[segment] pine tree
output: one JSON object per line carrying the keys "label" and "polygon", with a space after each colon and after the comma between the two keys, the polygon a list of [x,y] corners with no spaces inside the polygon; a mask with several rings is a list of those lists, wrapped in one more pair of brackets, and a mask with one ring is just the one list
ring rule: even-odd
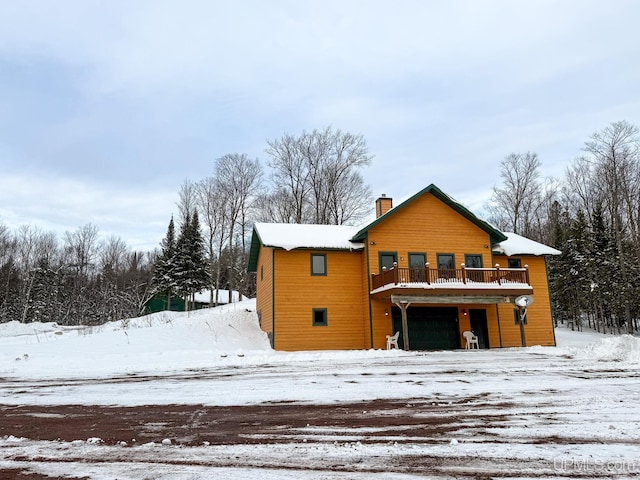
{"label": "pine tree", "polygon": [[192,299],[194,294],[202,290],[209,284],[206,266],[205,244],[201,233],[197,211],[192,216],[187,215],[181,227],[181,232],[176,244],[176,278],[180,295],[185,299],[185,308],[188,309],[189,299]]}
{"label": "pine tree", "polygon": [[176,264],[177,248],[175,236],[175,230],[173,218],[172,216],[168,226],[166,235],[161,244],[161,253],[156,261],[153,278],[153,282],[157,294],[166,295],[167,303],[167,310],[170,310],[172,293],[176,292],[177,288],[176,275]]}
{"label": "pine tree", "polygon": [[191,274],[191,283],[192,293],[199,292],[211,284],[207,269],[206,246],[201,230],[197,210],[193,216],[190,227],[191,245],[190,243],[192,269]]}
{"label": "pine tree", "polygon": [[189,251],[190,235],[190,227],[191,219],[189,213],[187,213],[183,222],[181,225],[179,234],[176,242],[175,263],[175,267],[174,276],[176,284],[176,290],[180,297],[184,298],[187,296],[189,288],[189,275],[190,263],[189,259],[190,255]]}

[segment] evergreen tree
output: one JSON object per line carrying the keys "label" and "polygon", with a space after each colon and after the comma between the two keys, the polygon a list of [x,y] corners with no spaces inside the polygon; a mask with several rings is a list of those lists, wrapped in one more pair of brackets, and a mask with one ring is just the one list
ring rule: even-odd
{"label": "evergreen tree", "polygon": [[192,295],[203,290],[210,284],[210,279],[207,270],[206,245],[202,234],[199,221],[198,212],[195,211],[191,220],[190,229],[190,242],[189,246],[190,254],[190,275],[189,288]]}
{"label": "evergreen tree", "polygon": [[170,310],[172,293],[176,292],[177,288],[176,274],[177,262],[177,247],[176,243],[174,221],[172,216],[168,226],[166,235],[161,244],[161,253],[156,260],[153,278],[153,283],[155,287],[155,291],[159,294],[166,295],[167,303],[167,310]]}
{"label": "evergreen tree", "polygon": [[192,300],[195,293],[200,291],[208,285],[208,278],[206,270],[206,265],[205,244],[200,229],[199,221],[197,212],[194,212],[193,216],[187,214],[181,227],[181,231],[176,244],[176,265],[175,276],[177,284],[177,289],[179,293],[185,300],[185,308],[188,309],[189,300]]}

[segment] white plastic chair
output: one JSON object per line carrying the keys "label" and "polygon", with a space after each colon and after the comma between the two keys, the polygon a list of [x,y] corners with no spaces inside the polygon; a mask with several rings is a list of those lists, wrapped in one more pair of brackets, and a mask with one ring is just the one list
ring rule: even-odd
{"label": "white plastic chair", "polygon": [[386,347],[387,345],[387,350],[391,349],[392,347],[397,349],[399,348],[398,344],[399,332],[398,330],[394,335],[387,335],[386,338],[387,342]]}
{"label": "white plastic chair", "polygon": [[474,348],[479,349],[478,338],[472,331],[464,331],[462,335],[465,339],[466,343],[465,345],[465,349],[472,349]]}

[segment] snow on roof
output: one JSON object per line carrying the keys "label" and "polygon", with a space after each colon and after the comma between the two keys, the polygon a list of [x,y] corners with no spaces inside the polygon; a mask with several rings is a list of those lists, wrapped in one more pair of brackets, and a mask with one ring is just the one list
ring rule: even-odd
{"label": "snow on roof", "polygon": [[511,232],[503,232],[507,239],[494,245],[492,249],[495,254],[503,254],[508,256],[519,255],[534,255],[538,256],[545,255],[561,255],[560,251],[553,248],[527,238]]}
{"label": "snow on roof", "polygon": [[360,242],[351,242],[350,240],[358,231],[358,227],[338,225],[296,224],[268,223],[256,223],[254,227],[263,245],[273,247],[277,247],[289,250],[300,248],[334,249],[347,250],[359,250],[364,248],[364,244]]}

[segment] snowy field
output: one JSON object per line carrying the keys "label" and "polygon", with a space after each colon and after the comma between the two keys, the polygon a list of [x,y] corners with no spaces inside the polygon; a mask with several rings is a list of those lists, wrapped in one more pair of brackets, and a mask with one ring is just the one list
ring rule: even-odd
{"label": "snowy field", "polygon": [[[0,406],[6,419],[25,406],[40,411],[30,414],[37,426],[52,408],[129,408],[140,411],[158,406],[226,411],[263,405],[278,415],[335,405],[336,422],[313,416],[294,427],[284,424],[273,432],[247,435],[247,443],[206,441],[195,444],[165,437],[159,424],[157,439],[140,444],[130,437],[110,441],[100,436],[44,440],[29,437],[16,425],[10,432],[0,428],[0,479],[3,471],[39,474],[36,478],[145,479],[197,479],[220,478],[247,479],[492,478],[631,478],[640,475],[640,338],[556,330],[558,347],[535,347],[476,351],[412,352],[373,350],[365,351],[273,352],[264,334],[258,328],[253,301],[189,313],[165,312],[91,328],[61,327],[54,324],[0,324]],[[349,414],[341,418],[337,412],[348,404]]]}

